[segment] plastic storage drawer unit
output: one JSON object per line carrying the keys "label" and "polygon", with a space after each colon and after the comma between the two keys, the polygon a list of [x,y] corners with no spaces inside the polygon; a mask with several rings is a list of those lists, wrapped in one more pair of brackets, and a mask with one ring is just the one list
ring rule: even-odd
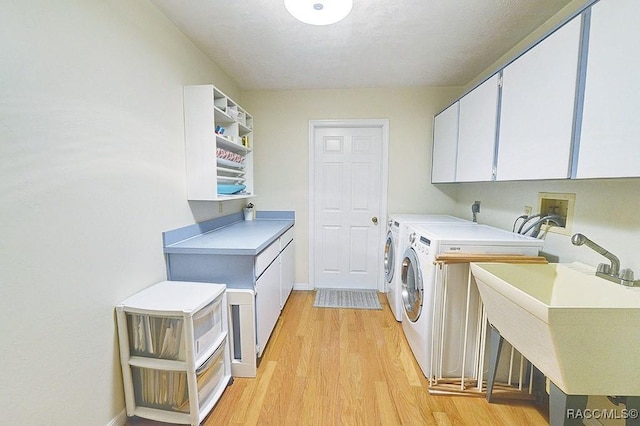
{"label": "plastic storage drawer unit", "polygon": [[211,410],[231,379],[226,288],[221,284],[164,281],[137,293],[116,306],[116,311],[127,412],[128,416],[137,416],[165,422],[198,425]]}

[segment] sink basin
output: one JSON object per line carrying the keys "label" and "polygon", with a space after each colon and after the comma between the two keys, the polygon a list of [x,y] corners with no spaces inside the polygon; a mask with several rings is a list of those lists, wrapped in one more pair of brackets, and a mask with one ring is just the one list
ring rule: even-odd
{"label": "sink basin", "polygon": [[626,287],[595,276],[595,269],[581,263],[561,264],[518,264],[472,263],[471,267],[490,323],[497,328],[501,335],[539,369],[559,388],[568,395],[607,395],[640,396],[640,288]]}

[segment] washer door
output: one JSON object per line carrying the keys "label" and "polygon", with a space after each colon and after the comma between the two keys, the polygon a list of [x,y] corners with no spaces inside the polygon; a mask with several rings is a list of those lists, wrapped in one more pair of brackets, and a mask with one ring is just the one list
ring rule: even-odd
{"label": "washer door", "polygon": [[401,274],[403,307],[408,319],[413,322],[417,321],[421,313],[423,302],[423,284],[422,275],[418,258],[416,253],[412,248],[408,248],[405,252],[402,264]]}
{"label": "washer door", "polygon": [[391,283],[393,278],[394,273],[395,255],[395,246],[392,232],[388,232],[386,241],[384,249],[384,264],[385,278],[387,283]]}

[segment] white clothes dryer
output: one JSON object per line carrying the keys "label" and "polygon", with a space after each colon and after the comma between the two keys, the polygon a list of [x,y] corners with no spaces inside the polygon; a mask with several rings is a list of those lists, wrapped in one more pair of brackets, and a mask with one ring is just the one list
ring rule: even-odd
{"label": "white clothes dryer", "polygon": [[384,250],[384,255],[383,260],[384,268],[385,290],[389,305],[393,314],[397,321],[402,321],[402,289],[400,277],[399,278],[402,259],[402,255],[407,246],[407,239],[408,235],[407,228],[409,224],[416,223],[429,224],[427,223],[472,224],[471,221],[448,215],[410,214],[393,214],[389,216],[387,224],[387,235]]}
{"label": "white clothes dryer", "polygon": [[468,286],[469,263],[449,265],[442,269],[434,263],[438,254],[449,253],[483,253],[518,254],[536,256],[545,241],[484,225],[474,224],[467,225],[435,224],[409,224],[409,247],[404,251],[400,273],[402,288],[403,310],[402,326],[409,345],[423,373],[430,381],[448,377],[454,378],[478,376],[479,353],[485,350],[479,346],[481,305],[477,288]]}

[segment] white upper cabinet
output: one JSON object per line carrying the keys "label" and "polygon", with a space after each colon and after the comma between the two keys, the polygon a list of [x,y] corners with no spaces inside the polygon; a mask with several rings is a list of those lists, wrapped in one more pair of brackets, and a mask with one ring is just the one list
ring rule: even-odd
{"label": "white upper cabinet", "polygon": [[570,21],[503,69],[503,79],[496,180],[516,180],[568,178],[570,174],[570,162],[573,133],[574,111],[581,26],[579,16]]}
{"label": "white upper cabinet", "polygon": [[640,2],[636,0],[603,0],[592,6],[591,17],[581,138],[580,139],[576,177],[581,178],[608,177],[640,177],[640,121],[637,116],[640,109],[640,79],[637,72],[640,67],[640,28],[638,24],[640,13]]}
{"label": "white upper cabinet", "polygon": [[458,101],[434,117],[433,145],[432,158],[432,183],[446,183],[455,182],[456,163],[458,136],[458,125],[459,103]]}
{"label": "white upper cabinet", "polygon": [[483,181],[489,181],[493,179],[494,158],[499,91],[499,74],[496,74],[460,99],[456,173],[456,182]]}

